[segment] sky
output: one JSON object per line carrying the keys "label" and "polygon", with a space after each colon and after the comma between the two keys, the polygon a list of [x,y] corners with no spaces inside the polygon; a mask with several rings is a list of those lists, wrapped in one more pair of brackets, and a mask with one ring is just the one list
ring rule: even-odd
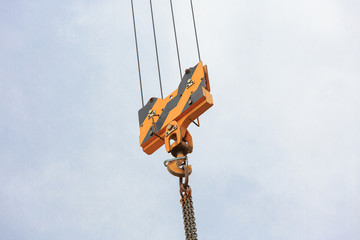
{"label": "sky", "polygon": [[[194,142],[194,152],[188,156],[194,172],[190,177],[199,239],[296,240],[355,240],[360,239],[360,67],[360,2],[352,0],[237,1],[233,0],[213,1],[193,0],[202,60],[208,67],[214,106],[200,117],[201,127],[188,126]],[[162,162],[171,157],[163,147],[151,155],[145,154],[139,145],[138,111],[141,105],[130,1],[40,0],[0,0],[0,225],[1,239],[12,240],[135,239],[184,239],[178,180],[167,172]],[[177,88],[180,80],[171,18],[169,0],[153,0],[161,73],[165,97]],[[160,97],[149,2],[144,0],[134,0],[145,102],[151,97]],[[173,0],[182,70],[194,66],[198,62],[189,1]]]}

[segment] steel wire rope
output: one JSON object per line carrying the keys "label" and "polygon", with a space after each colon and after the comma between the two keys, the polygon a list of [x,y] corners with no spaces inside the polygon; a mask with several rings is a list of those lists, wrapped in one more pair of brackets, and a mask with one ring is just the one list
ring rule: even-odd
{"label": "steel wire rope", "polygon": [[150,5],[152,21],[153,31],[155,47],[156,53],[157,63],[158,71],[159,81],[160,87],[161,97],[163,100],[163,94],[161,78],[160,69],[159,60],[157,44],[156,37],[155,26],[153,12],[152,4],[152,0],[150,0]]}
{"label": "steel wire rope", "polygon": [[132,13],[133,21],[134,32],[135,40],[136,50],[137,56],[138,72],[139,76],[140,90],[141,94],[142,106],[144,107],[143,91],[142,87],[141,74],[140,64],[139,57],[138,45],[137,40],[136,28],[135,19],[134,11],[133,0],[131,0]]}
{"label": "steel wire rope", "polygon": [[192,0],[190,0],[191,7],[193,20],[194,29],[196,41],[198,53],[199,61],[201,61],[200,52],[198,40],[196,25],[195,20],[193,5]]}
{"label": "steel wire rope", "polygon": [[180,80],[182,80],[182,73],[180,60],[179,51],[177,38],[176,29],[174,15],[172,0],[170,0],[171,11],[172,15],[173,25],[175,38],[177,53],[179,67],[180,75]]}

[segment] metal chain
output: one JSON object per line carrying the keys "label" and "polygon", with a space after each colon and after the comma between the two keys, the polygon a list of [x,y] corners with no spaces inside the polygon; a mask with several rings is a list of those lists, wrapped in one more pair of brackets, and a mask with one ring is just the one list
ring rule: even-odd
{"label": "metal chain", "polygon": [[178,176],[172,173],[169,169],[169,165],[176,161],[176,167],[184,170],[183,174],[180,174],[179,179],[180,194],[181,196],[180,202],[182,206],[183,219],[185,232],[186,240],[198,240],[197,233],[193,203],[192,198],[192,192],[191,188],[188,183],[189,181],[189,175],[192,173],[189,171],[189,167],[191,171],[191,166],[188,166],[188,160],[186,156],[187,155],[183,156],[183,152],[181,151],[176,154],[177,157],[173,159],[167,160],[164,163],[165,166],[168,167],[169,172],[176,176]]}
{"label": "metal chain", "polygon": [[184,224],[184,228],[185,232],[186,240],[198,240],[197,235],[197,231],[196,227],[194,210],[192,198],[191,189],[189,185],[188,187],[183,193],[181,189],[180,191],[182,192],[180,201],[182,205],[182,209]]}

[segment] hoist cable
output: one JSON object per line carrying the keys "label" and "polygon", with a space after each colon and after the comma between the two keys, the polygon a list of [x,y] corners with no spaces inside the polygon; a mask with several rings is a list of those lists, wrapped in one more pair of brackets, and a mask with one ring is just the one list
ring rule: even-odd
{"label": "hoist cable", "polygon": [[172,0],[170,0],[170,3],[172,15],[173,25],[175,38],[176,44],[177,54],[179,67],[180,75],[180,79],[182,79],[182,73],[180,60],[179,51],[177,38],[176,31],[175,21],[174,16],[173,7]]}
{"label": "hoist cable", "polygon": [[193,22],[195,34],[197,47],[199,60],[200,62],[201,60],[199,46],[197,32],[196,26],[194,13],[192,0],[190,0],[191,8],[192,12]]}
{"label": "hoist cable", "polygon": [[161,93],[161,97],[163,100],[163,93],[161,80],[160,67],[159,62],[158,51],[156,37],[155,27],[154,20],[152,4],[152,0],[150,0],[150,5],[152,21],[153,29],[154,40],[156,53],[157,62],[158,72],[160,88]]}
{"label": "hoist cable", "polygon": [[139,76],[140,90],[141,94],[142,106],[144,107],[143,91],[142,87],[141,74],[140,66],[139,55],[137,39],[136,28],[134,12],[133,0],[131,0],[132,13],[133,19],[134,34],[135,38],[136,51],[137,55],[138,72]]}

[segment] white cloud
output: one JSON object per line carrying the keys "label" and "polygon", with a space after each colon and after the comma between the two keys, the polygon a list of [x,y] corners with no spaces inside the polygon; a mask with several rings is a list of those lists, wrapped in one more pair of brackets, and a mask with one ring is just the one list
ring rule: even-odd
{"label": "white cloud", "polygon": [[[359,118],[359,46],[358,15],[354,10],[356,3],[333,1],[280,1],[274,2],[194,1],[202,56],[209,69],[215,105],[200,119],[202,128],[189,127],[195,142],[194,153],[189,156],[193,169],[191,178],[199,236],[205,239],[357,239],[359,235],[359,149],[357,145],[360,139]],[[82,2],[66,2],[57,8],[37,3],[30,8],[41,7],[34,21],[27,15],[15,24],[28,26],[21,48],[26,54],[17,55],[19,44],[10,44],[13,34],[0,43],[0,50],[7,49],[8,55],[1,59],[1,75],[12,81],[1,80],[0,113],[13,109],[13,114],[26,113],[26,121],[4,114],[7,124],[0,127],[1,140],[0,155],[2,165],[0,177],[3,184],[0,193],[1,210],[0,229],[9,239],[21,239],[23,235],[31,239],[148,239],[183,238],[182,218],[176,179],[162,166],[162,161],[170,157],[163,149],[148,157],[138,145],[137,112],[140,102],[130,2],[109,1]],[[168,1],[153,1],[165,95],[178,85],[178,70]],[[145,97],[159,96],[148,1],[135,1]],[[189,5],[174,1],[183,69],[196,63],[196,51],[192,30]],[[14,23],[14,19],[5,18],[5,24]],[[41,19],[48,19],[40,28],[38,24]]]}

